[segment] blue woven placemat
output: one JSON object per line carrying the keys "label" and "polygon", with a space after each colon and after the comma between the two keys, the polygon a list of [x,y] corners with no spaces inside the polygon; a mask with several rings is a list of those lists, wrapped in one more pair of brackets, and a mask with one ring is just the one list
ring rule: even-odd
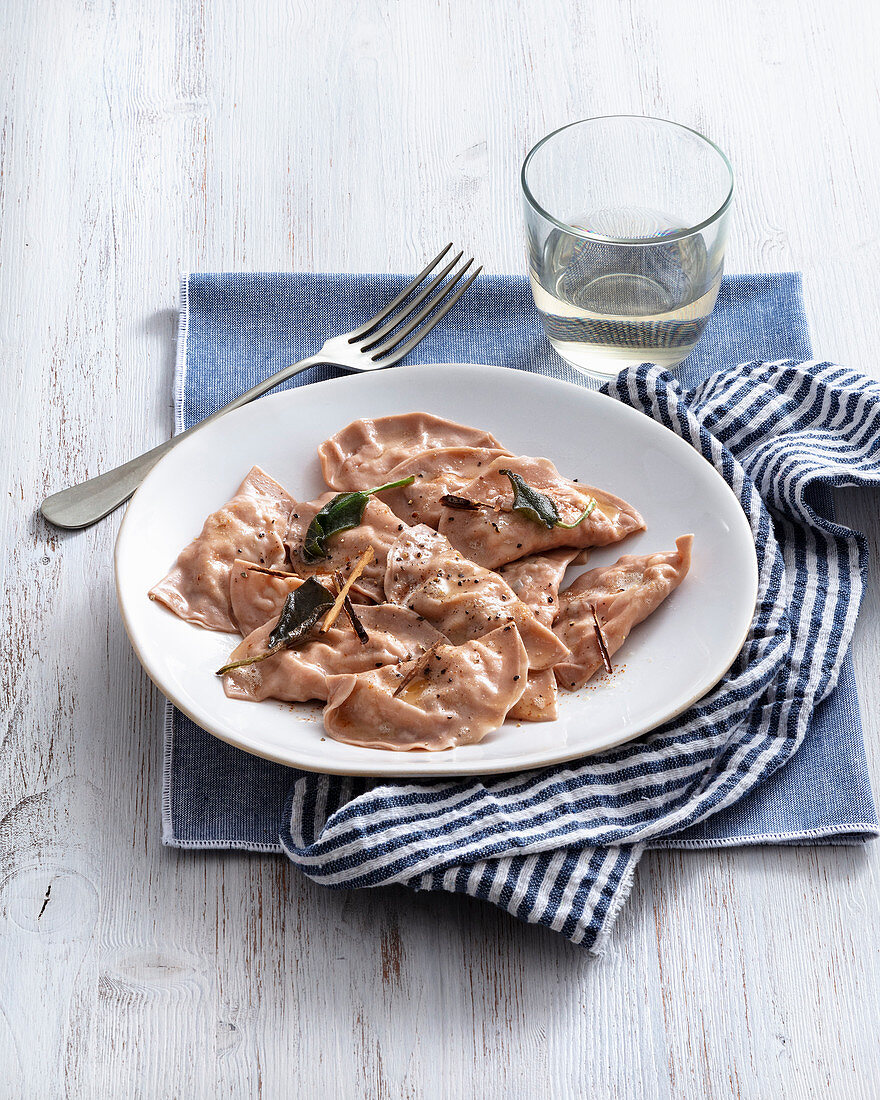
{"label": "blue woven placemat", "polygon": [[[317,350],[327,335],[350,329],[373,314],[405,281],[397,276],[271,275],[191,275],[186,282],[181,319],[176,385],[177,430],[196,422],[240,391],[280,367]],[[877,834],[877,820],[869,780],[850,658],[845,659],[835,688],[815,710],[798,754],[745,797],[689,829],[651,840],[651,846],[699,847],[756,843],[857,842]],[[164,841],[171,845],[194,848],[241,848],[280,852],[279,832],[285,828],[285,802],[296,772],[243,753],[211,737],[178,713],[169,710],[163,797]],[[751,360],[809,359],[810,349],[797,274],[726,277],[704,340],[679,372],[683,387],[693,387],[711,374]],[[480,361],[538,372],[576,382],[580,380],[550,349],[543,336],[525,279],[485,278],[475,284],[466,300],[414,351],[413,361]],[[335,368],[315,368],[297,380],[296,385],[336,375]],[[827,489],[820,489],[811,504],[827,517],[832,504]]]}

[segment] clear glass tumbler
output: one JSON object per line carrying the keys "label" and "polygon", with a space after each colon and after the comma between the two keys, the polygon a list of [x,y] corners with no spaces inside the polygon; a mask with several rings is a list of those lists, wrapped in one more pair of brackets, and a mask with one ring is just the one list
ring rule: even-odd
{"label": "clear glass tumbler", "polygon": [[567,362],[585,373],[606,378],[631,365],[649,361],[668,368],[679,364],[695,346],[713,309],[721,279],[733,187],[732,167],[723,152],[707,138],[684,126],[655,118],[625,115],[594,118],[570,124],[544,137],[528,154],[521,170],[530,275],[535,301],[551,344]]}

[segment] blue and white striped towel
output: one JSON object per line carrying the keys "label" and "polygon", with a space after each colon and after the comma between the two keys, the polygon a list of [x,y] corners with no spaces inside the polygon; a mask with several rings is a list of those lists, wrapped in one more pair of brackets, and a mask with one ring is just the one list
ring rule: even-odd
{"label": "blue and white striped towel", "polygon": [[600,948],[626,895],[643,846],[658,837],[698,823],[743,796],[797,752],[814,706],[832,691],[852,635],[867,563],[863,537],[825,519],[815,508],[816,487],[880,482],[880,385],[837,365],[785,362],[749,364],[714,376],[685,393],[671,375],[649,365],[621,374],[609,394],[658,420],[700,450],[734,489],[750,519],[759,555],[759,594],[755,617],[743,652],[719,686],[685,714],[639,741],[578,763],[489,781],[388,783],[306,774],[294,782],[281,841],[291,860],[315,881],[333,887],[369,887],[397,883],[417,889],[462,892],[493,902],[524,921],[543,924],[594,951]]}

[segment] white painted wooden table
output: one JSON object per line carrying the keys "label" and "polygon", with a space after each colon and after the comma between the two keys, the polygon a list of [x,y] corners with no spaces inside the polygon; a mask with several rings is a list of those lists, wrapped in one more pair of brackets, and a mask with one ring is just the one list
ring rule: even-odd
{"label": "white painted wooden table", "polygon": [[[0,765],[0,1093],[4,1098],[97,1097],[875,1097],[879,1095],[877,846],[651,854],[644,862],[605,959],[597,963],[563,940],[468,899],[394,891],[331,894],[300,877],[280,858],[166,851],[159,842],[162,701],[134,660],[116,612],[110,567],[118,516],[83,534],[59,534],[34,516],[45,493],[113,465],[170,434],[175,291],[181,270],[411,270],[447,236],[474,250],[492,272],[522,271],[517,166],[533,140],[566,120],[625,110],[671,117],[713,136],[730,154],[740,179],[729,271],[802,269],[816,351],[878,376],[879,150],[876,6],[857,0],[652,0],[284,3],[280,0],[6,0],[0,11],[0,301],[3,624]],[[873,539],[872,579],[854,644],[869,749],[877,776],[880,630],[877,495],[844,494],[845,517]]]}

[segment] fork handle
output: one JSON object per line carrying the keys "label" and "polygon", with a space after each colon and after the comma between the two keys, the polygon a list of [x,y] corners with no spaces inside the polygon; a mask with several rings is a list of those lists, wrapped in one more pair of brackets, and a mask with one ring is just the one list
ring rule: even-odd
{"label": "fork handle", "polygon": [[249,389],[217,411],[196,424],[141,455],[112,470],[49,496],[41,504],[40,511],[48,521],[59,527],[67,529],[83,529],[101,520],[127,500],[131,496],[158,461],[182,440],[234,409],[250,402],[311,366],[327,361],[319,356],[313,356],[286,367]]}

